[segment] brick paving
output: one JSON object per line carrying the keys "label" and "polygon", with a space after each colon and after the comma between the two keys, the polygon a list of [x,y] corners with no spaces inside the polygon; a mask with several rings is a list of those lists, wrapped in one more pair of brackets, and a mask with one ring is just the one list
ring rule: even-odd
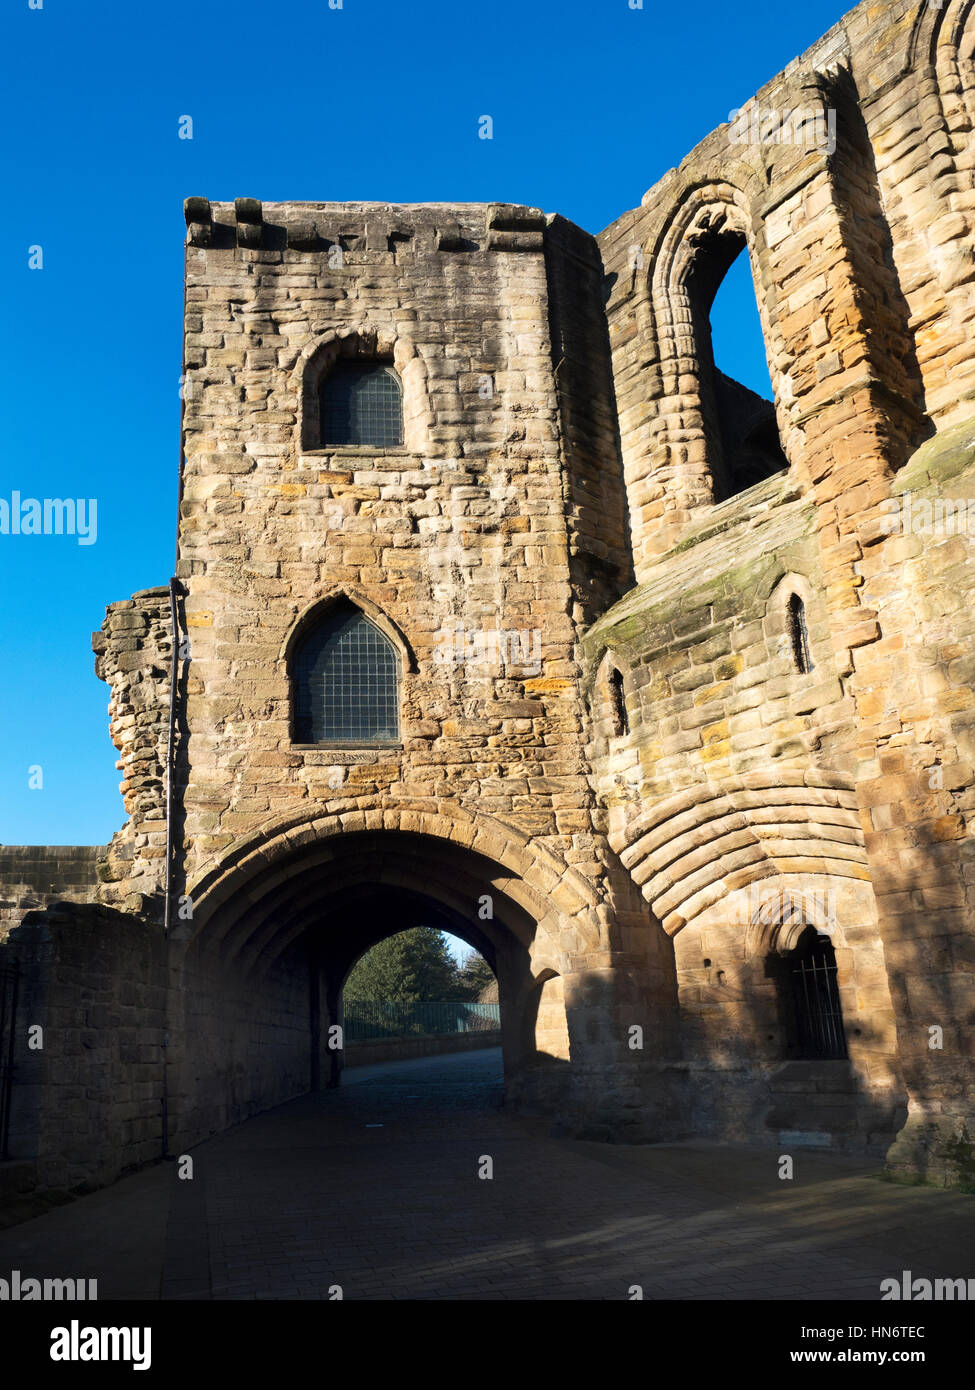
{"label": "brick paving", "polygon": [[[794,1182],[778,1179],[776,1149],[732,1149],[700,1144],[624,1147],[551,1138],[543,1124],[513,1118],[501,1111],[500,1052],[493,1050],[354,1069],[340,1091],[304,1097],[250,1121],[194,1149],[194,1180],[178,1181],[175,1164],[162,1164],[0,1234],[0,1272],[99,1279],[99,1298],[328,1299],[338,1285],[345,1299],[624,1300],[636,1284],[647,1299],[878,1299],[880,1280],[908,1269],[928,1278],[975,1276],[975,1198],[878,1182],[874,1163],[799,1151]],[[485,1156],[493,1161],[493,1179],[477,1176]]]}

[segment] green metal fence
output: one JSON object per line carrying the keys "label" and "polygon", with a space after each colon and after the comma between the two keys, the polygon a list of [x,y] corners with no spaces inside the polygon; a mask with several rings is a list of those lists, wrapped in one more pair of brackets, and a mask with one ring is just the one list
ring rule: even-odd
{"label": "green metal fence", "polygon": [[361,1001],[346,1002],[344,1013],[345,1039],[350,1042],[380,1039],[399,1039],[419,1036],[492,1031],[500,1028],[500,1007],[498,1003],[440,1002],[408,1003]]}

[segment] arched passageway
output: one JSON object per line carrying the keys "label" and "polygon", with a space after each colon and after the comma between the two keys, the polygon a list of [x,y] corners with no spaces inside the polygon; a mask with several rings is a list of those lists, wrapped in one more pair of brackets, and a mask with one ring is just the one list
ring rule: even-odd
{"label": "arched passageway", "polygon": [[350,831],[297,844],[285,838],[275,851],[209,883],[190,919],[174,933],[171,957],[171,1043],[167,1082],[170,1146],[186,1144],[302,1092],[340,1085],[342,1069],[341,993],[350,969],[373,945],[409,927],[429,925],[461,938],[484,956],[498,977],[506,1098],[513,1100],[542,1091],[555,1096],[565,1079],[571,1050],[554,909],[515,872],[471,848],[417,832],[376,830]]}

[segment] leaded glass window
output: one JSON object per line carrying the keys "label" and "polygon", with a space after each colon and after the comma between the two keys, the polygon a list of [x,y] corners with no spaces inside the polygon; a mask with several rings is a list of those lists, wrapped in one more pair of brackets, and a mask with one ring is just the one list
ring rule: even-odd
{"label": "leaded glass window", "polygon": [[342,604],[300,641],[293,659],[294,697],[294,736],[297,743],[362,744],[399,742],[398,686],[398,656],[392,643],[362,612],[350,604]]}
{"label": "leaded glass window", "polygon": [[403,443],[402,394],[398,377],[391,368],[380,363],[358,363],[339,360],[329,371],[320,386],[321,445],[391,447],[399,446]]}

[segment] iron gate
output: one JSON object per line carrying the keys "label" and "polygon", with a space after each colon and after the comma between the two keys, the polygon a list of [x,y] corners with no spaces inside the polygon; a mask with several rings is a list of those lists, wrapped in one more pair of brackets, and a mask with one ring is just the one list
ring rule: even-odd
{"label": "iron gate", "polygon": [[803,955],[793,973],[795,1007],[801,1055],[807,1058],[830,1059],[845,1059],[848,1055],[839,994],[834,950],[828,937],[818,936]]}
{"label": "iron gate", "polygon": [[16,1018],[19,978],[18,965],[14,964],[0,966],[0,1160],[7,1159],[12,1086],[14,1074],[14,1056],[16,1036]]}

